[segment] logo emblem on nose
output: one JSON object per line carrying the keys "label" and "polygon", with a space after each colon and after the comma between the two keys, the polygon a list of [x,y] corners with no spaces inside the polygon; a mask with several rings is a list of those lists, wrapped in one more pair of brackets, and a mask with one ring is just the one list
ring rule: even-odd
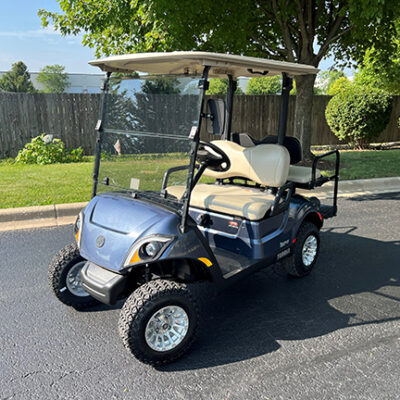
{"label": "logo emblem on nose", "polygon": [[99,248],[103,247],[103,246],[105,242],[105,237],[102,235],[101,235],[96,238],[96,246]]}

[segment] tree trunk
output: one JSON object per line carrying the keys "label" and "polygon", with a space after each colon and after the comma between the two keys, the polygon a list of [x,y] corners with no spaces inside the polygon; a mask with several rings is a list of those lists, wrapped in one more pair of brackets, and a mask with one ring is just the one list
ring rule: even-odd
{"label": "tree trunk", "polygon": [[314,159],[310,149],[311,145],[312,123],[313,90],[316,75],[300,75],[295,77],[296,83],[296,91],[297,91],[295,107],[294,128],[294,135],[301,141],[303,156],[303,161],[308,161]]}

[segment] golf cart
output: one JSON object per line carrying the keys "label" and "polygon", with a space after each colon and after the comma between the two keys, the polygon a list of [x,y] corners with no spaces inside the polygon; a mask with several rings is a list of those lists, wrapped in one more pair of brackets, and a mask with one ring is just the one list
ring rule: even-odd
{"label": "golf cart", "polygon": [[[102,92],[98,123],[92,199],[79,215],[74,228],[76,242],[62,249],[54,258],[49,267],[49,283],[57,298],[65,304],[80,309],[88,308],[99,302],[114,304],[121,299],[126,299],[120,314],[119,330],[123,343],[134,356],[143,362],[155,365],[170,362],[183,355],[194,341],[198,323],[198,309],[192,287],[201,282],[211,282],[219,291],[251,273],[281,261],[290,276],[302,277],[310,273],[316,262],[320,243],[319,232],[324,219],[335,216],[338,181],[339,154],[336,150],[316,157],[312,167],[298,166],[302,153],[299,140],[286,136],[289,95],[294,75],[315,74],[318,70],[311,66],[240,56],[201,52],[171,52],[122,55],[91,61],[107,73]],[[232,132],[233,101],[238,77],[272,76],[282,74],[282,89],[278,133],[257,141],[248,133]],[[318,199],[296,193],[297,188],[311,190],[331,180],[335,181],[332,205],[322,205]],[[226,100],[205,97],[210,78],[228,78]],[[320,159],[332,154],[336,155],[336,170],[333,176],[323,176],[317,167]]]}

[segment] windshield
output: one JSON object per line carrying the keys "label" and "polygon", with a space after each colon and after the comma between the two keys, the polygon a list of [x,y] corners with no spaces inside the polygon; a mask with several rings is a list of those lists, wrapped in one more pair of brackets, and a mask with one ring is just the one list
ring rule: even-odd
{"label": "windshield", "polygon": [[[192,129],[198,125],[199,113],[201,104],[200,93],[198,86],[199,77],[185,76],[125,76],[121,74],[113,74],[110,80],[110,89],[106,97],[104,122],[102,140],[102,151],[99,175],[99,182],[98,191],[119,190],[160,191],[165,171],[172,167],[189,165],[190,160],[189,153],[191,141],[189,135]],[[167,185],[186,185],[187,170],[172,173]]]}

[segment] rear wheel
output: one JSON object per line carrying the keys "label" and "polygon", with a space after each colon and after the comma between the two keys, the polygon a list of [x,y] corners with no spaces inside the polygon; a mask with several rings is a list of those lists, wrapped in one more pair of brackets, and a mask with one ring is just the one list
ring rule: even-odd
{"label": "rear wheel", "polygon": [[79,250],[75,244],[70,244],[57,253],[50,264],[48,270],[48,279],[49,285],[56,297],[63,303],[78,309],[83,309],[98,304],[98,301],[92,297],[82,288],[80,274],[81,270],[87,261],[80,256]]}
{"label": "rear wheel", "polygon": [[142,285],[129,296],[121,310],[119,322],[119,332],[125,346],[136,358],[145,363],[153,365],[166,364],[180,357],[188,351],[195,339],[198,322],[198,308],[189,290],[187,285],[161,279],[152,281]]}
{"label": "rear wheel", "polygon": [[293,247],[291,256],[288,257],[281,262],[289,275],[295,277],[302,277],[309,274],[316,263],[319,251],[319,246],[320,242],[319,235],[319,229],[312,223],[308,222],[304,222],[299,229],[297,234],[296,241]]}

